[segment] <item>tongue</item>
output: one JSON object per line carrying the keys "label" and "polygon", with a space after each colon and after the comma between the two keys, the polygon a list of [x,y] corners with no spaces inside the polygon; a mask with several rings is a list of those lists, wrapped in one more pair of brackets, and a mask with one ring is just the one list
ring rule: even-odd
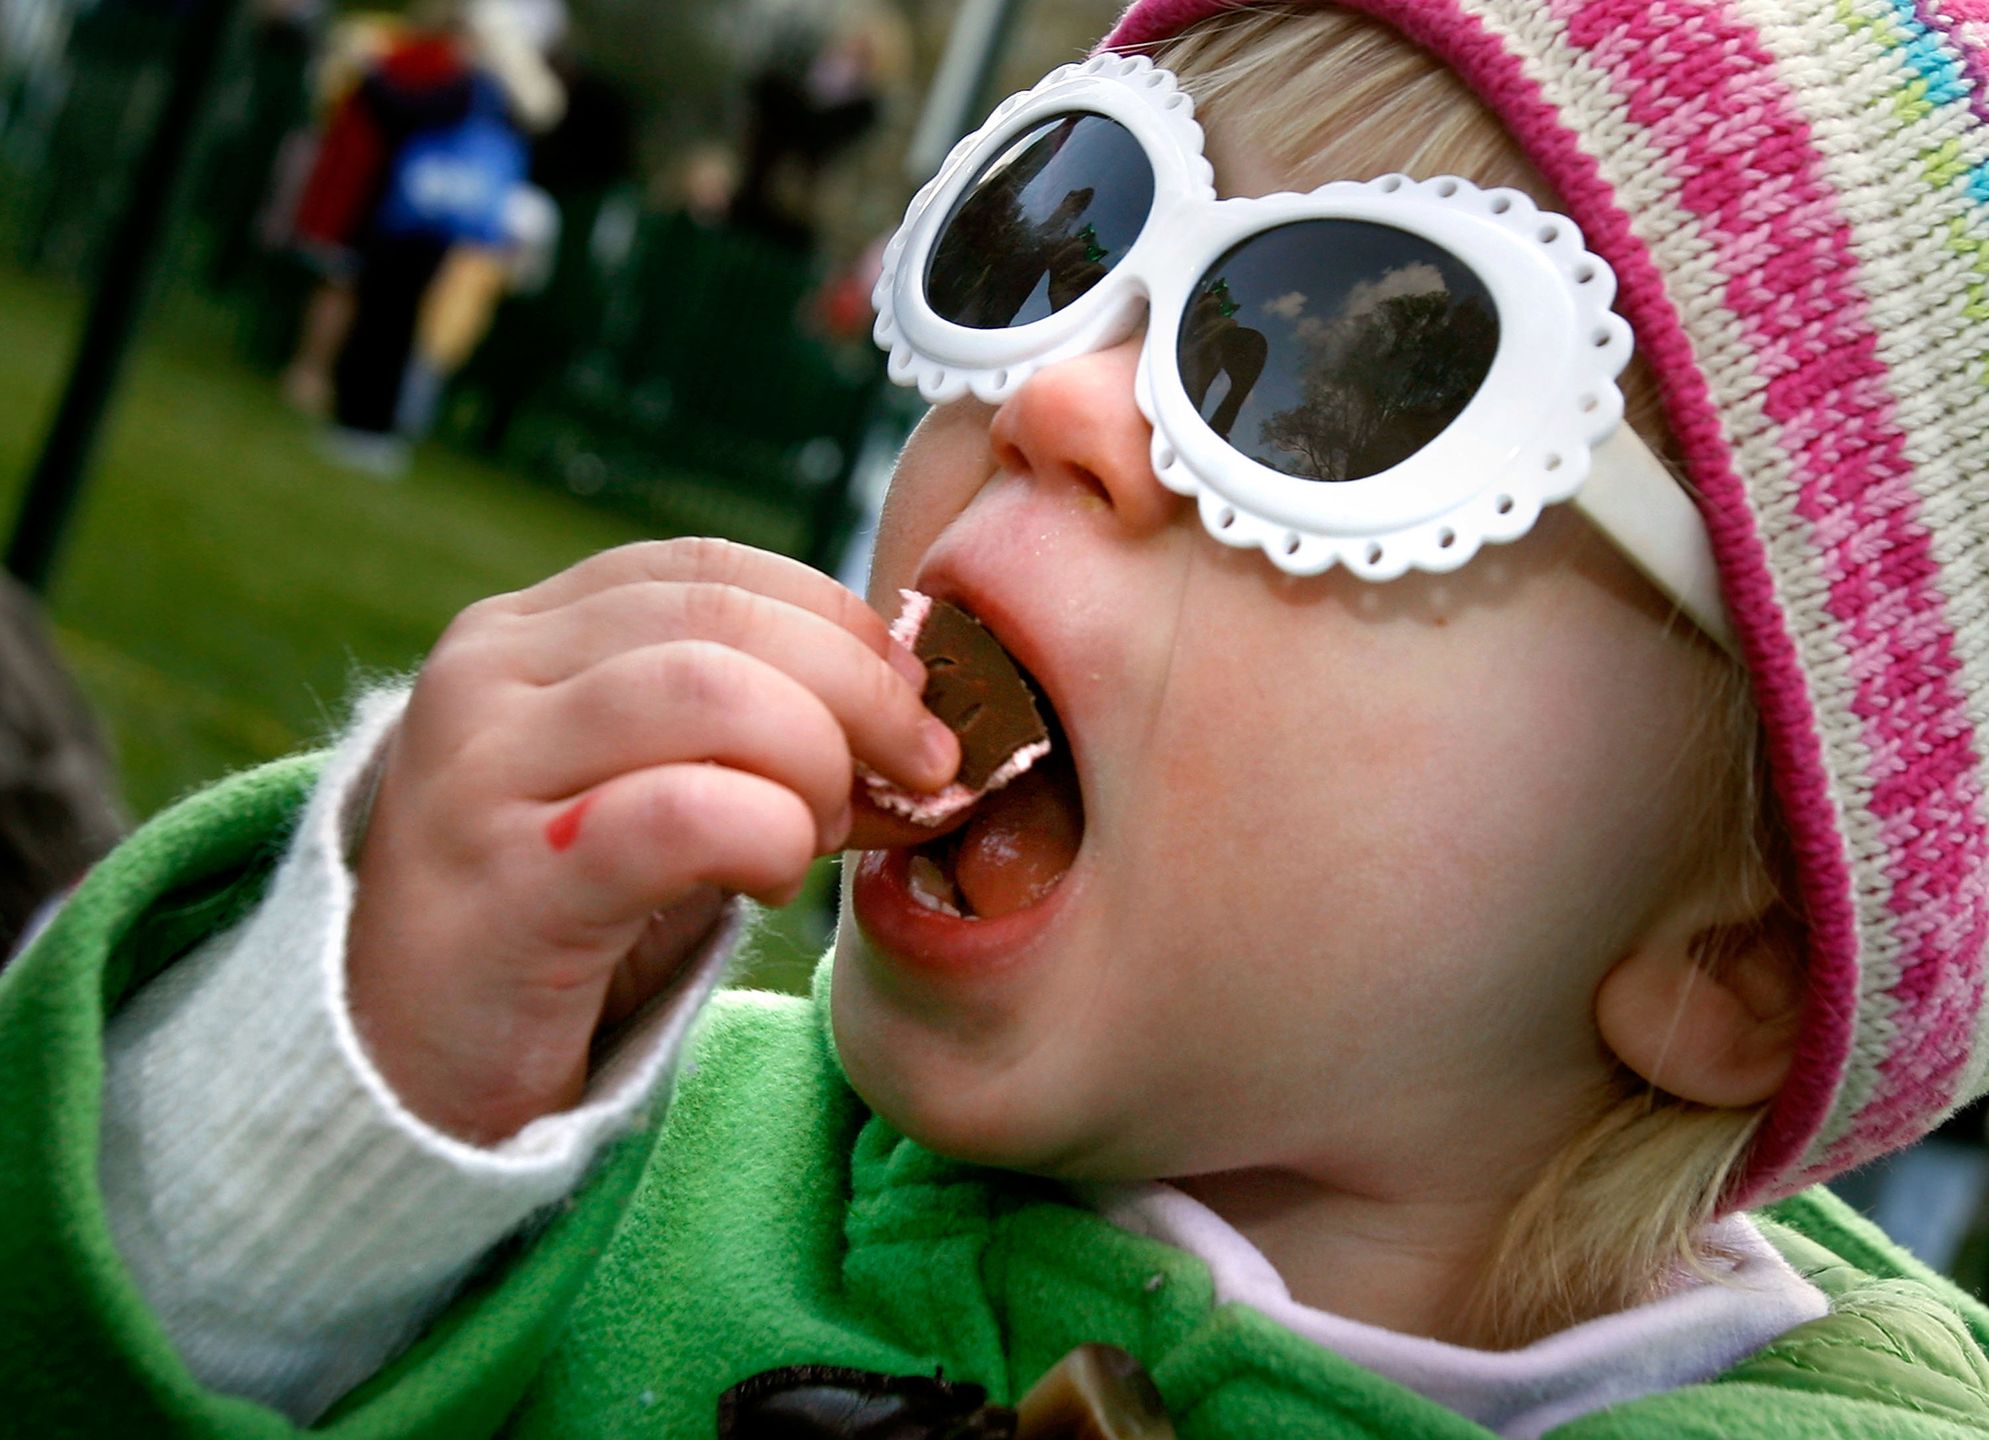
{"label": "tongue", "polygon": [[1009,914],[1043,899],[1073,863],[1083,834],[1083,818],[1074,778],[1066,765],[1051,765],[1024,775],[986,799],[961,834],[955,860],[955,883],[975,915],[988,918]]}

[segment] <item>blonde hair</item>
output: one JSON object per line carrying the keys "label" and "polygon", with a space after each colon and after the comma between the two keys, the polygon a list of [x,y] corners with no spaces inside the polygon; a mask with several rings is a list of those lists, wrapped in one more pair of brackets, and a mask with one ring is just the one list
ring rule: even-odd
{"label": "blonde hair", "polygon": [[[1720,1108],[1692,1103],[1663,1091],[1619,1062],[1587,1118],[1515,1203],[1487,1256],[1471,1306],[1473,1322],[1498,1343],[1517,1343],[1593,1316],[1657,1298],[1682,1274],[1717,1281],[1723,1256],[1706,1234],[1738,1179],[1768,1106]],[[1792,973],[1799,973],[1804,929],[1794,896],[1793,861],[1769,786],[1763,729],[1743,672],[1731,664],[1719,668],[1705,707],[1703,732],[1684,741],[1705,757],[1694,780],[1708,799],[1684,843],[1698,875],[1710,884],[1721,913],[1750,916],[1745,922],[1704,930],[1693,941],[1699,971],[1717,977],[1746,950],[1765,947]]]}
{"label": "blonde hair", "polygon": [[[1718,1260],[1705,1235],[1739,1171],[1766,1108],[1720,1109],[1685,1102],[1620,1065],[1587,1117],[1516,1201],[1489,1249],[1460,1331],[1508,1346],[1655,1297],[1684,1272],[1710,1277]],[[1496,120],[1457,77],[1377,21],[1330,7],[1265,7],[1227,11],[1156,47],[1152,58],[1177,74],[1196,99],[1197,113],[1283,174],[1360,179],[1394,171],[1421,177],[1455,173],[1486,187],[1511,186],[1558,210],[1555,194]],[[1708,757],[1702,792],[1711,797],[1689,841],[1691,866],[1724,891],[1725,913],[1756,915],[1756,921],[1703,934],[1695,947],[1701,969],[1714,975],[1740,951],[1765,942],[1790,959],[1800,955],[1801,933],[1765,775],[1761,727],[1743,674],[1726,664],[1704,710],[1707,731],[1684,742]],[[1629,421],[1662,457],[1677,458],[1654,378],[1638,360],[1622,378]]]}

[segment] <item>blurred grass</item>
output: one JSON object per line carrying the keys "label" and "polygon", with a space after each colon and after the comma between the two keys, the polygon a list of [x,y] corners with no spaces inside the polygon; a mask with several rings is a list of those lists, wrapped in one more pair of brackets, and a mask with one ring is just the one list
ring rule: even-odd
{"label": "blurred grass", "polygon": [[[115,401],[48,597],[59,646],[106,722],[118,752],[127,803],[137,818],[226,773],[320,741],[336,727],[352,688],[367,678],[411,672],[453,613],[482,596],[531,584],[595,551],[650,535],[635,522],[444,447],[424,447],[405,479],[387,483],[340,469],[316,455],[313,428],[281,405],[273,381],[230,355],[225,332],[192,304],[156,306]],[[85,299],[78,290],[0,266],[0,512],[9,528],[75,345]],[[819,866],[806,897],[759,928],[755,968],[785,979],[803,976],[825,938],[821,900],[832,878]]]}

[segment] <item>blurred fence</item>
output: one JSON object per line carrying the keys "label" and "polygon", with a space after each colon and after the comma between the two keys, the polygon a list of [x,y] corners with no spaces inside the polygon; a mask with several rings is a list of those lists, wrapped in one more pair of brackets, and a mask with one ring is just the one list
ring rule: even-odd
{"label": "blurred fence", "polygon": [[[821,279],[812,263],[755,236],[701,224],[682,214],[649,214],[636,220],[627,260],[613,269],[564,255],[545,294],[512,305],[461,379],[457,430],[492,451],[517,456],[579,494],[644,508],[660,521],[703,531],[743,525],[764,542],[828,565],[848,528],[850,473],[868,426],[893,423],[892,411],[878,405],[882,360],[866,342],[832,342],[815,332],[806,316]],[[673,473],[659,482],[658,463]],[[604,224],[615,224],[612,200]]]}
{"label": "blurred fence", "polygon": [[[868,432],[904,428],[904,408],[880,403],[882,364],[866,342],[826,338],[810,323],[810,299],[824,279],[820,261],[738,231],[699,224],[682,215],[637,212],[629,192],[557,190],[563,227],[552,272],[539,293],[507,299],[486,342],[458,380],[438,434],[596,502],[633,510],[658,528],[731,534],[830,565],[855,519],[850,479]],[[0,242],[19,266],[89,283],[164,94],[180,7],[167,0],[107,0],[85,13],[57,0],[0,0]],[[166,287],[220,311],[244,356],[272,374],[288,353],[311,276],[298,261],[259,239],[280,151],[307,123],[307,48],[248,23],[234,38],[220,96],[206,119],[171,241]]]}

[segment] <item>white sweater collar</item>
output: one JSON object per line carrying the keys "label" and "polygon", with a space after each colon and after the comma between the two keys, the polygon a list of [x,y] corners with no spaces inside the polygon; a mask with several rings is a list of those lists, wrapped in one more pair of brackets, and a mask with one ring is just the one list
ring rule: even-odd
{"label": "white sweater collar", "polygon": [[1087,1187],[1088,1201],[1115,1224],[1195,1254],[1210,1267],[1217,1303],[1243,1303],[1300,1336],[1460,1413],[1510,1440],[1530,1440],[1578,1415],[1712,1378],[1791,1328],[1828,1313],[1826,1296],[1794,1271],[1744,1214],[1721,1220],[1711,1236],[1719,1250],[1737,1257],[1714,1284],[1689,1278],[1665,1297],[1555,1333],[1520,1350],[1483,1351],[1391,1331],[1299,1304],[1263,1253],[1212,1210],[1176,1188],[1157,1184]]}

